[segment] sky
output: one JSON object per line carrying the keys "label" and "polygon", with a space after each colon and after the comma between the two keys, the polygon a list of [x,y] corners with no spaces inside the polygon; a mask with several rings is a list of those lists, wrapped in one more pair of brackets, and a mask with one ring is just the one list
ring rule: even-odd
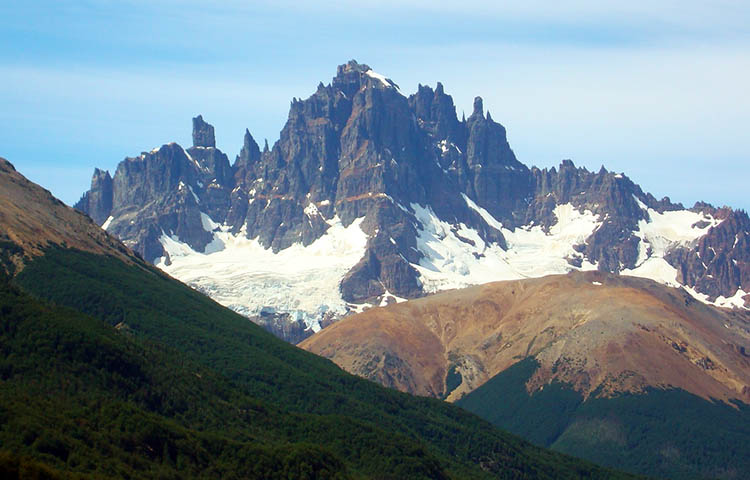
{"label": "sky", "polygon": [[548,168],[567,158],[591,170],[606,169],[624,173],[659,198],[667,196],[688,206],[699,200],[750,210],[750,2],[733,0],[600,2],[594,0],[501,2],[427,0],[366,2],[265,0],[208,2],[191,0],[59,1],[6,0],[0,6],[0,155],[11,161],[20,172],[72,205],[88,187],[95,166],[113,172],[120,160],[171,141],[191,145],[191,118],[199,113],[216,128],[217,145],[233,160],[240,148],[247,127],[259,143],[276,141],[287,116],[292,97],[308,98],[320,82],[329,83],[339,65],[353,58],[394,80],[404,92],[414,93],[418,85],[442,82],[461,113],[470,114],[474,96],[483,96],[485,109],[507,129],[509,141],[520,162]]}

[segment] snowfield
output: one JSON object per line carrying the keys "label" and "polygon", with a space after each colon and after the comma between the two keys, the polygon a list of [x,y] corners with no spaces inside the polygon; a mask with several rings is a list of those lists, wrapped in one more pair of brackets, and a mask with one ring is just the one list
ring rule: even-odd
{"label": "snowfield", "polygon": [[[710,228],[721,223],[711,216],[685,210],[664,212],[663,214],[649,208],[636,197],[634,197],[639,206],[647,213],[648,219],[639,221],[639,229],[633,233],[642,240],[639,243],[639,255],[634,269],[624,269],[620,274],[648,278],[672,287],[679,287],[683,286],[677,281],[677,270],[664,259],[665,255],[677,246],[689,246],[707,233]],[[706,303],[721,306],[728,306],[732,301],[720,297],[714,302],[710,302],[707,296],[686,287],[687,291],[696,298]],[[740,307],[743,302],[739,299]]]}
{"label": "snowfield", "polygon": [[425,291],[431,292],[502,280],[510,280],[565,273],[574,269],[583,270],[596,269],[596,265],[584,260],[581,268],[572,267],[565,259],[579,256],[573,246],[584,242],[601,224],[598,218],[590,212],[580,213],[569,204],[558,206],[554,212],[559,221],[546,232],[539,226],[531,226],[510,230],[505,228],[487,211],[464,196],[468,206],[477,212],[491,226],[501,231],[507,242],[507,251],[494,244],[486,244],[477,232],[462,224],[455,228],[438,218],[430,208],[412,203],[411,207],[422,227],[418,232],[417,244],[420,251],[425,255],[415,267],[420,273]]}
{"label": "snowfield", "polygon": [[330,227],[325,235],[306,247],[298,243],[277,253],[262,247],[256,239],[247,239],[243,231],[234,236],[227,227],[216,224],[206,214],[202,214],[204,229],[214,232],[214,239],[206,248],[206,253],[197,252],[175,237],[163,233],[160,240],[169,255],[169,263],[164,256],[156,262],[157,266],[174,277],[202,291],[221,304],[247,316],[258,314],[263,310],[291,313],[294,318],[303,320],[314,332],[320,329],[320,321],[327,312],[346,314],[347,307],[339,291],[339,281],[364,255],[367,237],[360,227],[362,219],[358,219],[345,228],[336,216],[329,223]]}
{"label": "snowfield", "polygon": [[[262,247],[256,239],[247,239],[244,230],[234,236],[227,226],[216,223],[203,212],[200,218],[204,229],[215,236],[203,252],[197,252],[175,236],[162,233],[160,241],[168,255],[155,262],[162,270],[204,292],[220,303],[244,315],[256,315],[263,311],[284,312],[304,321],[308,328],[318,332],[322,318],[329,314],[342,315],[350,311],[357,312],[372,305],[349,305],[340,297],[339,284],[343,277],[364,255],[367,237],[360,227],[362,217],[344,228],[337,216],[328,221],[330,227],[325,235],[306,247],[298,243],[277,253]],[[424,290],[429,293],[495,281],[519,279],[566,273],[572,270],[594,270],[598,267],[581,256],[573,247],[586,243],[586,239],[602,225],[602,220],[590,211],[580,212],[570,204],[558,205],[553,211],[558,221],[546,231],[540,226],[531,225],[511,230],[506,228],[486,210],[464,195],[467,205],[481,216],[488,225],[502,232],[506,240],[507,250],[485,242],[477,231],[462,224],[452,225],[438,218],[431,208],[415,204],[401,208],[413,215],[418,227],[417,246],[423,256],[415,267],[419,273]],[[709,215],[687,211],[659,212],[648,208],[636,199],[648,216],[648,220],[642,220],[635,234],[640,238],[639,255],[635,268],[623,270],[622,274],[648,278],[673,287],[682,286],[676,281],[677,271],[663,258],[675,246],[689,246],[720,222]],[[711,303],[705,295],[686,287],[695,298],[707,303],[724,307],[742,307],[744,291],[740,290],[730,298],[720,297]],[[380,307],[390,301],[405,301],[388,292],[381,300]],[[305,209],[307,215],[317,214],[313,204]],[[567,260],[575,260],[582,266],[577,267]]]}

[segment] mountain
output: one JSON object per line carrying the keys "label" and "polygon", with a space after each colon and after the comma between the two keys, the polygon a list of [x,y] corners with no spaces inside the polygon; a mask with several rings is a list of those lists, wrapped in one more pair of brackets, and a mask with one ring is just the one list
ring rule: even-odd
{"label": "mountain", "polygon": [[430,478],[624,478],[628,476],[531,445],[454,406],[389,390],[345,373],[330,362],[281,341],[244,318],[168,276],[134,254],[87,217],[54,199],[48,192],[26,180],[6,161],[0,158],[0,230],[4,235],[0,256],[4,260],[0,278],[0,473],[5,478]]}
{"label": "mountain", "polygon": [[553,169],[528,168],[517,159],[508,142],[505,128],[484,111],[482,99],[477,96],[470,117],[458,119],[453,101],[439,82],[435,89],[420,85],[416,93],[406,96],[394,82],[366,66],[353,61],[340,66],[330,85],[321,84],[307,100],[292,99],[288,119],[273,147],[261,149],[248,130],[234,164],[215,146],[214,129],[199,116],[193,119],[193,146],[185,150],[173,142],[121,162],[112,178],[108,172],[95,171],[90,189],[75,206],[149,261],[234,310],[251,317],[282,315],[308,332],[295,330],[297,337],[308,335],[350,311],[448,289],[499,280],[537,277],[577,270],[595,270],[651,278],[667,285],[684,286],[699,300],[724,306],[750,306],[750,220],[745,212],[698,203],[690,209],[646,193],[624,174],[606,171],[590,172],[566,160]]}
{"label": "mountain", "polygon": [[680,478],[741,478],[750,468],[750,312],[720,309],[701,303],[683,289],[670,288],[647,279],[596,272],[573,272],[541,278],[499,282],[445,292],[347,317],[300,343],[302,347],[332,360],[346,370],[388,386],[419,395],[446,398],[531,441],[610,466],[647,474]]}

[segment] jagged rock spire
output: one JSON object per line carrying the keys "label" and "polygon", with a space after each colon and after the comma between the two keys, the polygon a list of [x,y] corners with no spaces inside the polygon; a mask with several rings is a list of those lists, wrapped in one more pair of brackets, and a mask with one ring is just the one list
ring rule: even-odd
{"label": "jagged rock spire", "polygon": [[193,130],[192,134],[193,142],[193,146],[198,147],[210,147],[215,148],[215,140],[214,127],[203,120],[202,115],[192,118]]}
{"label": "jagged rock spire", "polygon": [[109,172],[95,168],[91,183],[91,187],[77,203],[75,207],[86,213],[99,225],[103,224],[111,212],[113,201],[113,180]]}
{"label": "jagged rock spire", "polygon": [[243,146],[238,157],[237,162],[242,165],[249,165],[257,162],[260,158],[260,150],[258,145],[247,128],[244,137]]}
{"label": "jagged rock spire", "polygon": [[474,100],[473,107],[473,111],[472,116],[477,116],[477,115],[482,117],[484,116],[483,111],[483,101],[481,97],[477,96]]}
{"label": "jagged rock spire", "polygon": [[372,69],[367,65],[358,63],[356,60],[353,59],[343,65],[339,65],[337,68],[337,76],[343,75],[350,72],[354,72],[363,73]]}

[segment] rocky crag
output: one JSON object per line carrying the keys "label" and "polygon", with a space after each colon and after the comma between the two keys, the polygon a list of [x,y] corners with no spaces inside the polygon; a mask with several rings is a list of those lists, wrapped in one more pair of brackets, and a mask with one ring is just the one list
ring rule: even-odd
{"label": "rocky crag", "polygon": [[[219,290],[248,291],[253,285],[240,286],[240,267],[227,284],[217,272],[189,273],[179,270],[196,255],[211,255],[231,247],[237,239],[248,239],[275,255],[297,246],[317,248],[340,228],[351,239],[353,226],[361,236],[349,253],[359,258],[353,264],[341,262],[342,274],[334,283],[339,304],[330,301],[312,313],[309,307],[252,303],[244,313],[301,311],[304,317],[330,317],[363,304],[376,304],[484,281],[530,277],[576,269],[591,269],[649,277],[674,286],[684,286],[704,301],[743,306],[750,273],[750,220],[745,212],[699,203],[690,209],[647,193],[625,175],[604,169],[592,173],[566,159],[557,169],[528,168],[514,156],[503,126],[493,120],[477,96],[471,116],[459,120],[453,100],[442,87],[419,86],[417,93],[405,96],[395,83],[362,64],[352,61],[339,67],[330,85],[321,84],[309,99],[292,99],[289,117],[275,145],[261,149],[248,130],[234,164],[215,146],[214,129],[199,116],[193,119],[193,146],[185,150],[174,142],[122,161],[113,176],[96,169],[90,189],[75,206],[140,254],[228,305],[239,306],[241,294],[222,300]],[[549,268],[531,269],[535,254],[523,246],[533,236],[539,249],[546,241],[559,250],[559,262],[549,257]]]}

